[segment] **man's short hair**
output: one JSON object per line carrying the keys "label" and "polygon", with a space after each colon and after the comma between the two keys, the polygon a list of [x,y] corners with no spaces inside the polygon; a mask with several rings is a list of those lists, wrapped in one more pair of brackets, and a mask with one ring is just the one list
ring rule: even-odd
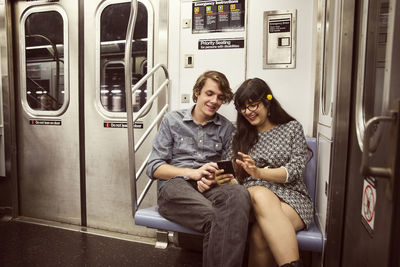
{"label": "man's short hair", "polygon": [[222,92],[224,96],[224,99],[223,103],[229,103],[233,98],[233,93],[231,88],[230,87],[229,82],[224,74],[217,71],[207,71],[205,72],[199,76],[193,88],[193,91],[192,98],[195,104],[197,101],[197,95],[200,95],[202,89],[207,79],[210,79],[216,82],[219,86],[219,88]]}

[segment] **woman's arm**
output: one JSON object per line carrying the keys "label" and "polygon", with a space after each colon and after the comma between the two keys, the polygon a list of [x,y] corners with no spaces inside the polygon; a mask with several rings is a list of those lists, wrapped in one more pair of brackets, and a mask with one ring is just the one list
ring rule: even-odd
{"label": "woman's arm", "polygon": [[292,126],[290,129],[292,132],[292,137],[290,141],[291,143],[291,152],[289,161],[283,166],[286,168],[288,174],[286,182],[291,182],[302,177],[304,171],[308,156],[307,146],[302,125],[296,121],[291,122]]}
{"label": "woman's arm", "polygon": [[240,157],[241,155],[242,159],[243,160],[236,159],[236,163],[240,165],[248,174],[255,178],[281,183],[285,182],[287,177],[287,172],[285,168],[284,167],[276,168],[268,168],[270,167],[262,168],[258,168],[255,164],[254,160],[250,157],[252,156],[239,152],[238,153]]}
{"label": "woman's arm", "polygon": [[289,157],[289,161],[284,165],[280,167],[276,168],[258,168],[253,160],[250,155],[244,154],[240,152],[238,153],[242,158],[242,160],[236,160],[236,163],[243,167],[249,175],[255,178],[268,180],[269,181],[281,183],[291,182],[301,177],[303,173],[305,166],[307,158],[307,146],[305,140],[303,129],[300,123],[296,121],[292,121],[289,129],[291,132],[291,136],[290,140],[286,140],[291,143],[291,150],[287,152],[290,153]]}

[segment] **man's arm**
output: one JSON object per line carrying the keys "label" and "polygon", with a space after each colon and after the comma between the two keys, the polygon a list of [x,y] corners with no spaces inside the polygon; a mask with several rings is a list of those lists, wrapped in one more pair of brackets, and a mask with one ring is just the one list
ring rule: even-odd
{"label": "man's arm", "polygon": [[147,174],[150,178],[155,179],[167,180],[174,177],[179,176],[184,176],[194,180],[199,180],[203,177],[209,179],[213,179],[213,174],[217,168],[216,163],[208,163],[197,169],[179,167],[169,164],[172,158],[172,151],[174,146],[174,142],[172,132],[171,132],[169,119],[171,118],[169,114],[165,116],[160,125],[160,127],[156,135],[154,140],[152,152],[148,162],[147,170]]}
{"label": "man's arm", "polygon": [[[163,119],[161,123],[158,131],[154,139],[153,144],[152,151],[149,160],[148,159],[146,174],[152,179],[158,179],[160,175],[156,176],[156,171],[160,167],[164,165],[169,165],[168,163],[172,157],[172,150],[174,141],[172,135],[169,125],[168,118],[169,114],[166,114]],[[165,180],[174,176],[171,176],[167,178],[159,178]]]}
{"label": "man's arm", "polygon": [[168,164],[163,164],[158,167],[153,173],[153,177],[156,178],[163,180],[167,180],[176,176],[184,176],[194,180],[199,180],[204,177],[208,179],[213,179],[213,174],[215,171],[217,167],[216,163],[210,162],[212,163],[208,163],[197,169],[185,168],[178,167]]}

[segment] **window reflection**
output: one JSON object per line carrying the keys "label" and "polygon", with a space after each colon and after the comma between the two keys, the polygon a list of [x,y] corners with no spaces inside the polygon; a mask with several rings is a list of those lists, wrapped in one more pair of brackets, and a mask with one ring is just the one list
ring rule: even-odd
{"label": "window reflection", "polygon": [[374,1],[375,8],[371,12],[371,16],[369,20],[372,30],[368,33],[369,35],[367,46],[367,53],[365,69],[365,81],[363,105],[364,109],[364,118],[367,122],[369,119],[382,113],[384,85],[385,64],[386,46],[388,20],[389,4],[387,0],[383,0],[381,1]]}
{"label": "window reflection", "polygon": [[26,70],[26,96],[28,105],[35,110],[59,110],[62,106],[64,102],[64,41],[63,18],[58,12],[54,11],[33,13],[28,16],[25,22]]}
{"label": "window reflection", "polygon": [[[389,10],[389,0],[373,0],[369,1],[361,1],[358,17],[356,41],[359,45],[358,50],[357,88],[355,116],[356,128],[358,142],[361,150],[365,149],[363,146],[365,127],[366,122],[373,117],[378,116],[385,113],[388,101],[384,86],[386,61],[385,63],[387,39]],[[370,142],[369,150],[374,151],[377,147],[382,134],[382,128],[376,124]]]}
{"label": "window reflection", "polygon": [[[105,110],[113,112],[126,112],[125,84],[124,65],[124,55],[126,31],[130,13],[130,2],[109,5],[102,10],[101,19],[101,31],[100,40],[101,44],[100,53],[101,66],[100,91],[100,102]],[[139,2],[135,29],[134,32],[132,48],[132,85],[135,85],[147,72],[148,30],[148,15],[145,6]],[[145,82],[132,96],[133,110],[137,111],[145,104],[147,96],[147,85]]]}
{"label": "window reflection", "polygon": [[329,115],[331,112],[332,92],[334,89],[334,77],[335,65],[336,61],[335,58],[336,54],[334,49],[335,27],[335,2],[337,1],[331,0],[326,0],[325,26],[324,57],[323,85],[321,94],[322,102],[322,113],[325,115]]}

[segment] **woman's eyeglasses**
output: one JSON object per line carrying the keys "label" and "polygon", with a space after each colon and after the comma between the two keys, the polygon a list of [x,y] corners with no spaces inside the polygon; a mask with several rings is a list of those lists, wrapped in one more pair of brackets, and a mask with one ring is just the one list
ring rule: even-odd
{"label": "woman's eyeglasses", "polygon": [[252,112],[258,109],[260,103],[261,103],[259,100],[258,102],[254,102],[244,107],[241,107],[240,110],[243,114],[244,113],[246,112],[246,109],[250,111],[251,112]]}

